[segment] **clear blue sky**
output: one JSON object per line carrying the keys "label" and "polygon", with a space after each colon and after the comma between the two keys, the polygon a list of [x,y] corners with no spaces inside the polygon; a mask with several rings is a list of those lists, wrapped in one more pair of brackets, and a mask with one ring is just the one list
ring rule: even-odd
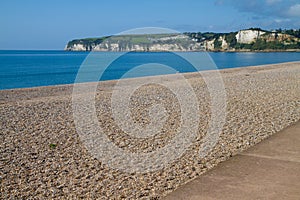
{"label": "clear blue sky", "polygon": [[300,28],[300,0],[51,0],[47,1],[39,0],[0,0],[0,49],[63,49],[67,41],[78,38],[101,36],[115,34],[129,29],[143,27],[159,27],[168,28],[183,32],[188,31],[208,31],[223,32],[234,31],[245,28],[254,27],[260,27],[265,29],[284,28]]}

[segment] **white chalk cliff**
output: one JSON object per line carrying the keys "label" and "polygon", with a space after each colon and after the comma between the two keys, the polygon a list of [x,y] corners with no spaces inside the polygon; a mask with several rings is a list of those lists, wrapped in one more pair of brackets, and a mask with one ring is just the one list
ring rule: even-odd
{"label": "white chalk cliff", "polygon": [[267,33],[266,32],[259,30],[242,30],[237,33],[236,38],[238,43],[249,44],[256,41],[259,38],[263,35]]}
{"label": "white chalk cliff", "polygon": [[[287,45],[291,45],[290,47],[295,49],[295,47],[300,49],[300,38],[288,34],[266,31],[259,29],[249,29],[247,30],[241,30],[237,32],[225,33],[208,33],[209,37],[193,37],[187,34],[170,34],[136,35],[113,36],[109,37],[72,40],[66,45],[65,50],[72,51],[147,51],[151,51],[155,52],[162,51],[201,51],[205,50],[210,51],[227,51],[246,50],[244,51],[251,50],[251,45],[258,43],[254,50],[266,50],[270,49],[274,46],[277,48],[288,49]],[[266,45],[266,43],[273,44],[273,45]],[[279,47],[282,43],[283,47]]]}

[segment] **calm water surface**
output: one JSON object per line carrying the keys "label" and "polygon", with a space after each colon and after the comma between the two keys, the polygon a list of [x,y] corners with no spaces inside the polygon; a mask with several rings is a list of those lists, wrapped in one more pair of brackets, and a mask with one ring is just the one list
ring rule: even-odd
{"label": "calm water surface", "polygon": [[[2,51],[0,53],[0,89],[26,88],[31,87],[74,83],[78,71],[81,65],[89,53],[85,52],[48,51]],[[144,52],[146,53],[128,53],[124,58],[112,63],[110,67],[106,69],[100,80],[107,80],[118,79],[126,72],[139,65],[151,62],[158,62],[175,68],[179,72],[191,72],[196,71],[188,63],[182,60],[174,58],[171,53],[164,52],[158,53]],[[270,53],[209,53],[209,54],[219,69],[268,64],[296,61],[300,61],[300,52],[275,52]],[[149,71],[141,73],[141,74],[137,72],[131,76],[136,77],[148,75],[155,75],[164,74],[167,72],[154,69],[156,70],[148,70]],[[99,52],[99,55],[104,58],[109,57],[115,53],[109,53]],[[106,66],[102,66],[100,61],[97,65],[97,67],[103,68]],[[94,73],[93,68],[86,73]]]}

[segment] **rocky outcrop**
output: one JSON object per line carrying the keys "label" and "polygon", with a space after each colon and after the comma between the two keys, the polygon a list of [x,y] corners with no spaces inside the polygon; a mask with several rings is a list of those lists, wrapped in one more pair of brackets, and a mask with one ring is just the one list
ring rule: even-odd
{"label": "rocky outcrop", "polygon": [[212,51],[236,51],[267,50],[265,51],[274,50],[279,50],[300,49],[300,37],[295,37],[295,36],[283,33],[266,31],[259,29],[247,29],[229,33],[196,33],[174,34],[155,34],[133,35],[120,35],[98,38],[93,38],[74,40],[71,41],[66,45],[65,50],[72,51],[146,51],[144,52],[151,51],[155,52],[162,51],[205,51],[203,50]]}
{"label": "rocky outcrop", "polygon": [[206,50],[211,51],[213,51],[215,49],[214,45],[215,39],[211,40],[207,40],[203,42]]}
{"label": "rocky outcrop", "polygon": [[[222,49],[227,50],[229,47],[229,45],[225,38],[225,36],[221,36],[215,39],[209,40],[205,40],[204,43],[205,49],[208,51],[214,51],[218,49]],[[216,46],[216,44],[219,44],[219,47]]]}
{"label": "rocky outcrop", "polygon": [[236,36],[237,42],[243,44],[250,44],[255,42],[259,39],[264,40],[267,42],[275,42],[273,41],[282,42],[286,42],[284,43],[289,44],[292,42],[299,41],[299,39],[293,36],[286,34],[278,33],[274,31],[275,32],[268,32],[260,30],[242,30],[238,32]]}
{"label": "rocky outcrop", "polygon": [[261,38],[265,39],[268,42],[272,42],[276,41],[281,42],[285,44],[291,44],[295,42],[299,42],[300,41],[299,38],[297,38],[287,34],[278,33],[274,32],[268,34],[266,34]]}
{"label": "rocky outcrop", "polygon": [[135,35],[113,36],[105,39],[100,42],[93,42],[92,39],[86,39],[74,41],[74,40],[70,42],[66,45],[65,50],[72,51],[115,51],[113,52],[120,51],[154,51],[152,52],[161,51],[199,51],[204,50],[204,47],[199,43],[193,40],[189,37],[185,35],[178,34],[174,35],[166,34],[158,35],[152,34],[154,35]]}
{"label": "rocky outcrop", "polygon": [[229,48],[229,44],[227,42],[224,35],[223,38],[221,35],[220,39],[222,43],[221,46],[222,49],[228,49]]}
{"label": "rocky outcrop", "polygon": [[236,39],[238,43],[246,44],[250,44],[250,43],[254,42],[263,35],[267,33],[266,32],[259,30],[242,30],[238,32],[236,36]]}

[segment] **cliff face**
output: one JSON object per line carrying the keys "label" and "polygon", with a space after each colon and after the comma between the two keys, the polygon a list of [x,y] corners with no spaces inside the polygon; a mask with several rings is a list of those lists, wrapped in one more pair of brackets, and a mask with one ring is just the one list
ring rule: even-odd
{"label": "cliff face", "polygon": [[242,30],[237,33],[236,38],[238,43],[246,44],[250,44],[257,41],[259,39],[265,40],[267,42],[272,42],[276,41],[281,42],[288,42],[290,43],[294,41],[300,41],[299,38],[286,34],[279,33],[273,32],[267,32],[259,30]]}
{"label": "cliff face", "polygon": [[266,32],[258,30],[242,30],[238,32],[235,37],[236,37],[237,42],[240,43],[245,44],[249,44],[256,41],[259,38],[265,34]]}
{"label": "cliff face", "polygon": [[156,35],[135,35],[113,36],[105,39],[100,42],[92,42],[92,39],[86,39],[74,41],[69,42],[65,48],[65,50],[74,51],[126,51],[186,51],[199,51],[204,50],[200,43],[195,42],[189,37],[185,35],[175,34],[174,35],[170,34],[163,34],[159,35],[155,34]]}
{"label": "cliff face", "polygon": [[90,51],[93,49],[89,49],[87,45],[83,44],[79,44],[81,43],[77,44],[67,45],[66,46],[64,49],[64,50],[73,51]]}
{"label": "cliff face", "polygon": [[203,50],[212,51],[236,51],[267,50],[277,50],[300,49],[300,37],[296,37],[288,34],[275,32],[266,31],[259,29],[249,29],[247,30],[241,30],[237,32],[227,33],[196,33],[174,34],[124,35],[113,36],[100,38],[93,38],[74,40],[71,41],[66,45],[65,50],[72,51],[154,51],[205,51]]}
{"label": "cliff face", "polygon": [[203,49],[200,44],[194,43],[196,44],[191,44],[187,46],[184,46],[180,44],[151,44],[147,45],[143,44],[137,44],[122,46],[118,43],[106,43],[102,44],[94,45],[90,46],[86,46],[82,44],[75,45],[66,47],[65,50],[78,51],[92,51],[90,50],[97,51],[110,51],[114,52],[123,51],[148,51],[152,52],[163,51],[198,51],[203,50]]}
{"label": "cliff face", "polygon": [[[211,40],[207,40],[203,41],[204,47],[205,45],[205,50],[210,51],[215,51],[217,49],[222,49],[224,50],[229,49],[229,44],[226,40],[225,36],[218,36],[220,37]],[[217,46],[217,43],[219,47],[215,47]]]}

